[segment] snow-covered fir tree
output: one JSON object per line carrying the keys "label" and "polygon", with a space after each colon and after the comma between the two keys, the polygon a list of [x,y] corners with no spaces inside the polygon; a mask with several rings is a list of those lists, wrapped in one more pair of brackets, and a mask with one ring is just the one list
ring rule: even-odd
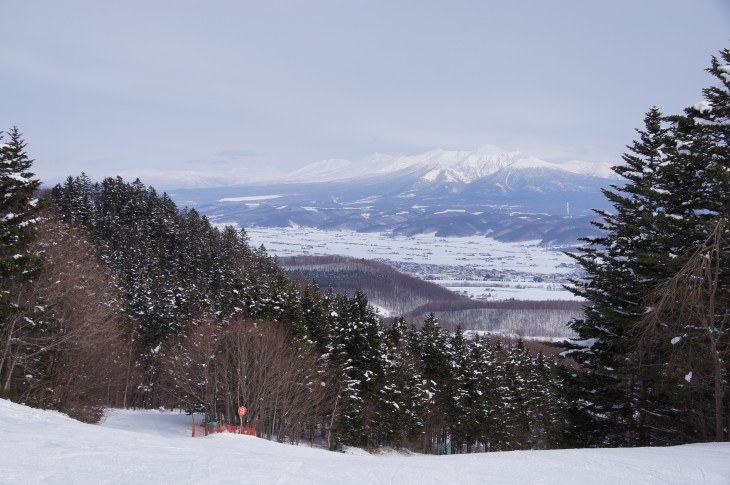
{"label": "snow-covered fir tree", "polygon": [[[659,324],[658,331],[647,332],[646,315],[652,313],[654,292],[682,269],[695,252],[704,245],[715,229],[730,217],[730,57],[726,48],[708,70],[718,84],[704,90],[705,100],[686,109],[683,115],[665,117],[654,107],[645,118],[645,129],[624,158],[625,165],[614,168],[627,182],[605,193],[614,206],[614,211],[601,212],[597,226],[605,232],[602,236],[588,240],[588,245],[575,257],[588,274],[588,278],[576,282],[576,293],[591,302],[583,318],[571,324],[580,337],[568,352],[582,367],[565,380],[566,402],[572,403],[568,442],[575,444],[629,445],[678,443],[715,437],[716,399],[727,400],[727,388],[708,384],[689,384],[685,379],[691,367],[703,368],[708,365],[704,355],[726,364],[705,373],[704,380],[727,379],[728,330],[724,324],[728,309],[727,242],[720,244],[716,288],[720,289],[712,333],[717,342],[709,347],[706,331],[694,332],[698,339],[684,339],[682,328],[691,329],[697,325],[667,314]],[[694,349],[679,366],[677,356],[681,341]],[[720,240],[728,241],[726,228]]]}

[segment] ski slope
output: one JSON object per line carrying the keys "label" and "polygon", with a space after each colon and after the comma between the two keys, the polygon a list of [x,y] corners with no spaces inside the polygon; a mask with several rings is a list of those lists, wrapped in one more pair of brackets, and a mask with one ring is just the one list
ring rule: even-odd
{"label": "ski slope", "polygon": [[402,455],[395,453],[377,456],[357,450],[347,453],[335,453],[315,448],[279,444],[252,437],[222,434],[192,439],[190,417],[183,414],[157,411],[109,411],[101,425],[82,424],[56,412],[39,411],[0,399],[0,483],[5,484],[242,484],[440,484],[592,484],[729,484],[730,480],[730,443],[690,445],[666,448],[529,451],[447,456]]}

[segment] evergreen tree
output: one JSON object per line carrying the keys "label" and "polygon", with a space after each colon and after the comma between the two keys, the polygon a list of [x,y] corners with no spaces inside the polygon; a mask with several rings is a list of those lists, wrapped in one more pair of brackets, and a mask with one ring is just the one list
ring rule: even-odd
{"label": "evergreen tree", "polygon": [[[641,335],[640,355],[659,355],[654,364],[663,374],[662,386],[671,394],[672,404],[683,418],[674,424],[673,442],[716,440],[727,440],[729,435],[727,402],[730,397],[726,384],[730,371],[728,360],[730,353],[730,276],[729,272],[730,232],[727,223],[730,218],[730,49],[724,49],[707,70],[714,78],[716,84],[703,90],[704,101],[687,108],[681,116],[671,117],[673,134],[676,140],[676,152],[671,163],[664,165],[666,205],[660,213],[664,244],[672,258],[671,273],[655,287],[647,301],[648,313],[643,323],[654,322],[652,330]],[[653,315],[656,306],[662,307],[658,315]],[[668,295],[675,295],[674,300],[668,301]]]}
{"label": "evergreen tree", "polygon": [[30,280],[39,270],[33,258],[27,251],[29,245],[37,233],[36,226],[39,208],[35,193],[40,183],[30,171],[33,161],[28,156],[25,150],[26,144],[16,126],[7,133],[8,140],[3,144],[4,133],[0,132],[0,286],[0,317],[4,317],[18,311],[10,292],[10,287],[13,282],[22,282]]}
{"label": "evergreen tree", "polygon": [[421,371],[417,357],[411,352],[407,339],[407,331],[406,323],[402,316],[394,319],[388,332],[383,381],[378,397],[377,415],[378,443],[383,444],[391,444],[397,447],[405,446],[419,439],[423,430],[423,414],[428,397],[423,390]]}
{"label": "evergreen tree", "polygon": [[358,290],[351,299],[344,295],[336,296],[334,310],[329,313],[333,319],[329,356],[338,369],[342,378],[341,409],[339,428],[340,438],[344,444],[362,446],[377,444],[379,432],[376,420],[379,395],[385,374],[386,354],[385,328],[373,309],[369,304],[364,292]]}
{"label": "evergreen tree", "polygon": [[531,449],[534,445],[532,435],[534,420],[534,411],[537,399],[537,377],[536,370],[531,357],[522,339],[518,339],[514,347],[509,351],[505,366],[505,374],[510,405],[510,418],[508,422],[504,423],[509,437],[509,449]]}
{"label": "evergreen tree", "polygon": [[467,403],[467,423],[466,434],[467,446],[482,444],[487,452],[494,447],[495,437],[503,428],[504,423],[500,418],[500,405],[496,389],[496,385],[499,379],[497,373],[498,367],[493,349],[486,337],[477,336],[470,345],[467,366],[465,388]]}
{"label": "evergreen tree", "polygon": [[603,235],[585,240],[589,244],[573,256],[588,273],[587,279],[574,281],[576,294],[591,302],[583,317],[570,325],[580,335],[570,354],[588,374],[568,381],[580,389],[579,394],[591,395],[590,399],[574,400],[574,420],[583,424],[576,430],[575,443],[615,445],[632,443],[630,431],[636,428],[635,417],[644,425],[647,414],[646,403],[640,404],[641,397],[646,402],[647,383],[639,384],[634,370],[629,370],[626,359],[636,342],[631,330],[644,313],[643,298],[649,288],[661,279],[661,268],[666,266],[667,255],[656,247],[658,229],[656,219],[665,194],[661,181],[662,166],[673,147],[673,141],[658,109],[652,108],[645,117],[645,131],[637,130],[640,136],[629,148],[630,152],[622,156],[625,164],[613,168],[626,182],[622,185],[615,185],[604,193],[614,207],[614,211],[597,211],[602,218],[594,224],[603,231]]}
{"label": "evergreen tree", "polygon": [[298,294],[286,278],[284,273],[263,249],[251,249],[245,234],[230,228],[219,231],[195,210],[179,210],[166,194],[161,195],[138,180],[128,183],[118,177],[105,179],[101,184],[92,184],[86,175],[71,177],[51,190],[51,198],[64,220],[82,226],[102,249],[102,258],[114,268],[119,277],[130,315],[139,320],[142,353],[149,356],[172,336],[183,334],[192,319],[204,313],[213,315],[222,322],[227,322],[236,314],[243,313],[260,318],[273,318],[296,327],[298,320]]}
{"label": "evergreen tree", "polygon": [[19,299],[20,285],[33,280],[39,273],[40,267],[34,256],[29,251],[29,246],[37,234],[37,228],[39,203],[34,194],[40,183],[30,171],[33,162],[28,156],[25,150],[26,144],[16,126],[7,133],[9,139],[3,144],[4,135],[0,131],[0,380],[0,390],[8,391],[15,364],[13,356],[16,338],[23,323],[19,321],[24,309]]}
{"label": "evergreen tree", "polygon": [[448,413],[452,408],[451,397],[448,392],[450,387],[451,369],[453,361],[450,346],[448,333],[441,327],[435,314],[430,313],[424,321],[418,336],[417,349],[423,367],[424,389],[429,398],[425,415],[425,429],[423,451],[428,453],[443,454],[449,452],[450,434],[449,424],[451,418]]}
{"label": "evergreen tree", "polygon": [[[703,439],[703,432],[687,425],[686,414],[697,411],[699,402],[690,403],[687,391],[670,362],[674,353],[671,339],[679,336],[657,333],[650,339],[639,329],[647,311],[651,312],[650,294],[673,276],[706,241],[719,220],[726,220],[730,214],[730,151],[728,144],[730,133],[730,51],[724,49],[721,61],[714,57],[710,71],[719,81],[718,85],[704,90],[705,101],[687,109],[683,115],[664,119],[656,108],[652,109],[645,119],[646,128],[624,157],[625,165],[613,169],[626,180],[625,184],[604,192],[615,208],[612,212],[600,212],[601,220],[595,224],[604,231],[602,236],[588,240],[588,245],[575,257],[588,274],[587,278],[575,282],[577,294],[591,302],[583,318],[572,322],[572,328],[580,335],[568,353],[582,365],[580,372],[570,373],[565,381],[566,402],[572,403],[572,435],[566,438],[570,444],[608,445],[667,444]],[[720,271],[719,288],[730,288],[726,271]],[[727,307],[718,308],[718,315],[726,315]],[[676,322],[676,329],[690,322]],[[673,327],[664,322],[662,328]]]}
{"label": "evergreen tree", "polygon": [[322,353],[326,352],[330,330],[328,327],[328,321],[326,299],[322,294],[316,282],[310,282],[305,288],[302,295],[301,300],[304,328],[300,333],[300,338],[308,338],[318,349]]}
{"label": "evergreen tree", "polygon": [[545,357],[541,350],[533,362],[536,379],[536,384],[533,390],[533,406],[532,447],[537,449],[554,448],[564,446],[560,439],[561,433],[565,426],[565,416],[564,411],[566,404],[560,392],[561,383],[557,374],[558,367],[554,361]]}
{"label": "evergreen tree", "polygon": [[452,452],[458,453],[469,448],[474,439],[469,416],[472,403],[472,389],[468,386],[471,384],[470,375],[473,370],[469,359],[471,343],[467,340],[461,328],[457,327],[456,331],[449,338],[451,357],[449,364],[449,374],[445,391],[449,397],[447,413],[449,420],[450,435],[452,446]]}

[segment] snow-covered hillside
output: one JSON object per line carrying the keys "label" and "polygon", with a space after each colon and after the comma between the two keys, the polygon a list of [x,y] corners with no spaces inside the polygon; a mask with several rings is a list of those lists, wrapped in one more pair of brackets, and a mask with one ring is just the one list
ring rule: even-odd
{"label": "snow-covered hillside", "polygon": [[155,411],[110,411],[101,425],[86,425],[57,413],[40,411],[0,399],[0,483],[7,484],[189,484],[197,485],[235,483],[268,484],[423,484],[440,483],[478,484],[630,484],[730,484],[730,444],[704,444],[662,448],[546,451],[495,453],[449,456],[419,456],[390,453],[377,457],[357,450],[342,454],[304,446],[283,445],[251,437],[225,434],[191,439],[190,417],[183,414]]}

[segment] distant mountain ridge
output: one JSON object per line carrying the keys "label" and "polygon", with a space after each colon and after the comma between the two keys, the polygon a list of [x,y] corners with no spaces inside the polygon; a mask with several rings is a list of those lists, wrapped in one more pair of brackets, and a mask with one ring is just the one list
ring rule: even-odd
{"label": "distant mountain ridge", "polygon": [[608,168],[577,161],[558,163],[549,162],[518,152],[507,152],[493,145],[486,145],[474,151],[454,151],[436,150],[414,156],[375,155],[358,163],[344,160],[328,160],[314,163],[291,174],[284,181],[223,188],[179,190],[170,195],[180,204],[194,207],[217,223],[237,224],[242,227],[290,227],[305,226],[331,230],[374,231],[405,235],[432,233],[441,236],[463,236],[481,234],[505,241],[540,240],[546,244],[572,244],[580,237],[596,233],[590,222],[594,208],[606,209],[608,205],[600,189],[618,181]]}
{"label": "distant mountain ridge", "polygon": [[450,151],[438,149],[417,155],[403,156],[376,154],[357,162],[341,159],[332,159],[315,162],[295,171],[282,179],[286,182],[303,183],[339,181],[363,177],[389,174],[405,171],[419,171],[428,168],[423,178],[431,181],[442,179],[468,184],[509,167],[514,169],[539,168],[562,170],[572,174],[609,178],[614,175],[609,166],[574,160],[561,163],[548,162],[517,151],[506,151],[494,145],[485,145],[475,150],[469,151]]}

